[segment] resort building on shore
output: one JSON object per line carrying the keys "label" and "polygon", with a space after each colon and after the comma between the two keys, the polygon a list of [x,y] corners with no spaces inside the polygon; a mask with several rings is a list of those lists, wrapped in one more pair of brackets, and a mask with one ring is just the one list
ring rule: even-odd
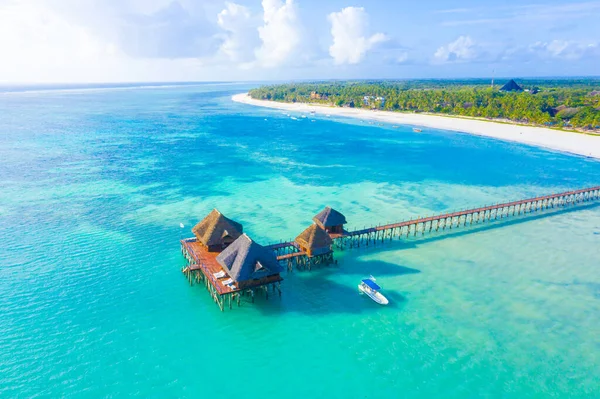
{"label": "resort building on shore", "polygon": [[385,97],[377,96],[363,96],[363,104],[366,106],[376,106],[383,107],[385,104]]}
{"label": "resort building on shore", "polygon": [[224,216],[216,208],[192,229],[195,237],[181,240],[182,252],[187,261],[187,265],[182,270],[191,284],[195,282],[204,284],[216,303],[222,311],[228,299],[230,309],[234,300],[240,305],[241,296],[248,295],[253,301],[256,290],[264,290],[267,299],[270,287],[273,291],[277,290],[281,296],[280,283],[283,279],[279,276],[283,269],[280,265],[274,252],[253,241],[248,235],[244,234],[242,225]]}
{"label": "resort building on shore", "polygon": [[319,100],[325,100],[328,98],[328,94],[326,93],[319,93],[315,91],[312,91],[310,95],[310,99]]}
{"label": "resort building on shore", "polygon": [[510,81],[500,88],[500,91],[505,92],[522,92],[524,91],[522,87],[518,85],[515,81],[511,79]]}

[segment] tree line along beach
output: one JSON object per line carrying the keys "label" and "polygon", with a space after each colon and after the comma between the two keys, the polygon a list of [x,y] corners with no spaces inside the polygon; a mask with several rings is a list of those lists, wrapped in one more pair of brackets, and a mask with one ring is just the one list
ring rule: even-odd
{"label": "tree line along beach", "polygon": [[264,86],[233,96],[234,101],[260,106],[290,111],[305,112],[356,118],[367,120],[455,131],[522,143],[564,152],[600,159],[600,89],[600,80],[531,81],[528,86],[521,86],[511,79],[503,86],[491,87],[480,81],[466,81],[360,82],[299,83]]}

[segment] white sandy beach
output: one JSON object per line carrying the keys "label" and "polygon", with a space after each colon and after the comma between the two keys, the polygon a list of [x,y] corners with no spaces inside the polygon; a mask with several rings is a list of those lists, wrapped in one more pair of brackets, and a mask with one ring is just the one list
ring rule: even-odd
{"label": "white sandy beach", "polygon": [[536,127],[516,125],[470,119],[422,114],[417,114],[334,107],[296,103],[294,104],[252,99],[246,92],[232,96],[233,101],[258,106],[298,112],[308,112],[313,111],[319,114],[324,114],[387,122],[400,125],[409,125],[462,132],[522,143],[594,158],[600,159],[600,136],[596,136]]}

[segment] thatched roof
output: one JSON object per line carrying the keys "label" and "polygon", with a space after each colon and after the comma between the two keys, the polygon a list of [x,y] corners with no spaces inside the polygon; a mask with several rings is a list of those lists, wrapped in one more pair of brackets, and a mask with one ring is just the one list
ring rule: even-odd
{"label": "thatched roof", "polygon": [[555,115],[558,117],[562,119],[570,119],[576,115],[580,110],[579,108],[575,107],[566,107],[562,109]]}
{"label": "thatched roof", "polygon": [[213,209],[203,220],[193,227],[192,231],[199,241],[208,246],[221,244],[224,237],[229,236],[236,240],[243,232],[243,228],[242,225],[226,217],[216,209]]}
{"label": "thatched roof", "polygon": [[524,89],[513,80],[512,79],[504,85],[500,90],[501,91],[511,92],[515,91],[518,92],[522,92],[523,90]]}
{"label": "thatched roof", "polygon": [[269,250],[250,239],[246,234],[242,234],[216,257],[217,262],[226,269],[228,274],[234,281],[238,282],[262,278],[280,273],[283,269],[279,264],[273,251]]}
{"label": "thatched roof", "polygon": [[306,248],[312,249],[325,248],[329,249],[333,242],[331,238],[327,232],[322,228],[316,224],[312,224],[312,225],[303,231],[295,240],[299,244]]}
{"label": "thatched roof", "polygon": [[323,210],[313,217],[313,221],[323,228],[342,225],[347,223],[344,215],[334,209],[330,207],[325,207]]}

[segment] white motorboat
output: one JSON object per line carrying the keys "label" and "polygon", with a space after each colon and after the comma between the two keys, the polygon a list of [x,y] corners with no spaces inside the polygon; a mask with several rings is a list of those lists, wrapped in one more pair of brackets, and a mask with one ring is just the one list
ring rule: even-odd
{"label": "white motorboat", "polygon": [[372,275],[369,279],[363,279],[358,286],[359,291],[367,295],[374,301],[379,304],[383,305],[387,305],[389,302],[387,298],[382,294],[378,291],[382,288],[377,284],[375,283],[375,279]]}

